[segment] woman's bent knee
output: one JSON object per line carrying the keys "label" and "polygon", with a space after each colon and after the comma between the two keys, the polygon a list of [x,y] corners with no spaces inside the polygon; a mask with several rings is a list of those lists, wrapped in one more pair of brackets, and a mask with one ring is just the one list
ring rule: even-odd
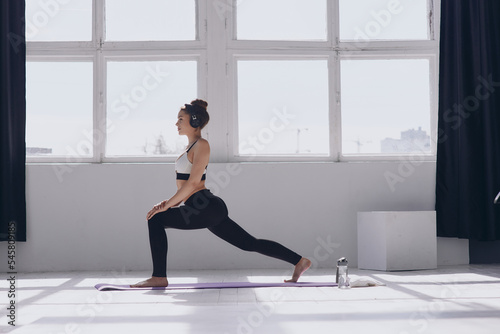
{"label": "woman's bent knee", "polygon": [[150,229],[159,228],[164,228],[161,220],[159,216],[157,215],[155,215],[147,221],[149,230]]}

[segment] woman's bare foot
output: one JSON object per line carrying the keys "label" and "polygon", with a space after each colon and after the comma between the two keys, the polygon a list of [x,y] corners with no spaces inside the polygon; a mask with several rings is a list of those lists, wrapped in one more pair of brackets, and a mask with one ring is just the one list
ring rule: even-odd
{"label": "woman's bare foot", "polygon": [[293,282],[297,282],[299,278],[311,265],[311,261],[308,259],[303,257],[295,266],[294,272],[292,276],[292,279],[288,280],[285,280],[286,283]]}
{"label": "woman's bare foot", "polygon": [[132,285],[130,285],[131,288],[150,287],[167,287],[168,285],[168,281],[166,277],[156,277],[154,276],[150,278]]}

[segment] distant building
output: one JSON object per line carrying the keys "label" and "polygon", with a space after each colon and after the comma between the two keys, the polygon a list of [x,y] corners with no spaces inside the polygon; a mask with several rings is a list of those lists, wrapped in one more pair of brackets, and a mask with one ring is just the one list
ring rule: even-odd
{"label": "distant building", "polygon": [[39,155],[52,154],[52,148],[48,148],[32,147],[26,147],[26,155],[30,156],[35,155]]}
{"label": "distant building", "polygon": [[401,132],[401,139],[387,138],[381,140],[381,153],[400,153],[423,152],[428,152],[431,150],[430,143],[430,136],[424,131],[419,126],[418,130],[412,129],[405,131]]}

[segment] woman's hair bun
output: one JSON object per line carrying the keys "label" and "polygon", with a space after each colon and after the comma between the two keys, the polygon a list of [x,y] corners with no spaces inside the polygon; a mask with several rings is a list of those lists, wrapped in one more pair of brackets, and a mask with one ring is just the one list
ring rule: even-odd
{"label": "woman's hair bun", "polygon": [[190,104],[202,107],[205,109],[207,109],[208,105],[209,104],[205,101],[201,99],[196,99],[192,101],[191,102]]}

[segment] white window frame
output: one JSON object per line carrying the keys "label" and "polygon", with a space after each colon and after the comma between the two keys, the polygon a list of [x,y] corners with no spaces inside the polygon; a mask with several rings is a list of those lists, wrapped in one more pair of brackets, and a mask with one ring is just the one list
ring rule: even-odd
{"label": "white window frame", "polygon": [[[327,1],[327,20],[328,28],[326,41],[270,41],[236,40],[236,24],[235,20],[238,0],[233,0],[232,15],[228,15],[225,20],[225,27],[230,32],[226,34],[227,56],[227,71],[230,78],[228,105],[230,109],[227,134],[229,132],[228,147],[228,161],[233,162],[261,161],[293,162],[310,161],[324,162],[391,161],[405,159],[411,159],[418,155],[419,161],[435,161],[436,157],[438,69],[438,50],[439,22],[433,18],[439,17],[440,0],[427,0],[429,20],[429,40],[375,41],[365,42],[361,44],[354,41],[341,41],[339,25],[337,18],[339,13],[339,1]],[[287,156],[281,155],[272,156],[266,155],[258,155],[251,157],[238,155],[238,146],[237,75],[237,68],[236,64],[239,59],[250,60],[297,59],[314,59],[320,57],[329,59],[329,112],[330,156],[294,155]],[[349,57],[360,59],[429,59],[430,69],[431,153],[368,154],[343,154],[342,150],[340,66],[340,61]]]}
{"label": "white window frame", "polygon": [[[106,63],[110,60],[126,61],[171,60],[196,60],[198,64],[198,97],[206,98],[207,66],[206,54],[207,36],[207,10],[206,1],[196,0],[196,39],[191,41],[131,41],[109,42],[105,41],[105,24],[104,20],[105,0],[92,0],[92,40],[80,42],[26,42],[26,54],[27,62],[42,61],[93,61],[94,76],[93,89],[93,127],[94,139],[96,133],[101,132],[106,122]],[[176,157],[135,156],[119,157],[105,157],[106,140],[104,135],[104,140],[93,142],[93,157],[51,156],[26,156],[27,163],[63,163],[67,164],[80,163],[141,162],[174,162]]]}
{"label": "white window frame", "polygon": [[[204,80],[204,74],[206,67],[206,56],[205,51],[189,53],[185,50],[179,51],[170,51],[168,55],[164,54],[159,54],[155,52],[144,52],[133,50],[135,51],[122,51],[118,56],[115,52],[103,51],[103,69],[101,70],[103,74],[101,84],[103,85],[101,89],[102,95],[102,99],[100,103],[100,107],[101,113],[98,119],[103,119],[104,123],[107,119],[106,115],[107,99],[107,87],[105,78],[107,78],[107,62],[125,62],[134,61],[138,62],[151,61],[197,61],[197,67],[198,79]],[[118,162],[129,162],[133,163],[148,162],[164,162],[173,161],[178,157],[168,156],[107,156],[103,153],[106,146],[106,136],[103,144],[95,143],[101,149],[100,154],[100,161],[105,163]],[[198,84],[197,96],[206,96],[205,85]],[[177,114],[178,110],[172,110],[172,113],[175,113],[175,119]],[[166,113],[170,111],[165,110]]]}
{"label": "white window frame", "polygon": [[299,51],[284,53],[273,51],[268,51],[265,54],[253,51],[249,51],[241,54],[237,51],[228,51],[228,57],[231,61],[228,68],[228,72],[231,73],[231,82],[228,94],[232,97],[231,102],[231,110],[238,110],[238,84],[237,63],[241,60],[281,60],[285,61],[296,60],[326,60],[328,64],[329,72],[328,76],[329,94],[328,98],[329,102],[328,118],[329,134],[329,151],[328,155],[320,154],[315,155],[309,154],[289,154],[269,155],[271,154],[253,156],[243,155],[239,155],[239,143],[238,112],[229,113],[229,124],[232,135],[229,144],[229,152],[233,153],[229,158],[229,162],[245,162],[260,161],[264,162],[285,161],[329,161],[331,156],[338,156],[338,147],[336,147],[334,139],[335,129],[337,125],[335,111],[331,101],[336,98],[332,92],[335,92],[330,87],[337,85],[333,80],[336,76],[335,59],[335,55],[325,53]]}
{"label": "white window frame", "polygon": [[[69,62],[89,62],[93,64],[93,80],[95,84],[97,73],[97,60],[95,54],[89,51],[81,52],[69,52],[63,55],[54,55],[49,52],[42,51],[37,53],[37,55],[31,55],[29,58],[29,62],[37,63],[46,62],[58,62],[62,63]],[[48,163],[55,162],[77,163],[88,162],[92,162],[96,153],[94,144],[93,147],[93,157],[84,156],[86,157],[63,155],[41,156],[26,156],[26,161],[29,162]],[[98,113],[98,101],[96,98],[96,88],[94,83],[93,92],[93,100],[92,104],[93,108],[92,114],[93,134],[96,127],[96,121]],[[68,106],[68,112],[71,112],[71,106]]]}
{"label": "white window frame", "polygon": [[[430,152],[416,153],[373,154],[371,153],[347,154],[341,154],[338,161],[353,161],[374,160],[378,161],[391,160],[397,160],[402,158],[419,157],[419,161],[431,161],[435,160],[437,147],[435,138],[437,138],[437,96],[431,92],[437,92],[438,84],[436,76],[438,57],[430,50],[421,49],[423,50],[414,50],[410,53],[402,54],[396,51],[391,52],[385,51],[373,51],[353,52],[346,56],[340,57],[340,61],[347,59],[358,60],[402,60],[406,59],[410,60],[421,59],[429,60],[429,88],[431,93],[429,101],[430,117],[430,128],[431,148]],[[339,112],[338,116],[341,124],[341,116]],[[339,134],[341,137],[341,128]]]}
{"label": "white window frame", "polygon": [[[84,42],[27,42],[27,61],[60,61],[76,59],[92,59],[94,63],[94,104],[93,117],[94,131],[99,131],[99,125],[105,122],[106,94],[106,61],[119,59],[126,60],[198,60],[198,97],[208,100],[211,121],[203,133],[211,142],[211,162],[262,162],[273,161],[290,162],[313,161],[321,162],[390,161],[410,158],[416,154],[379,155],[343,155],[341,138],[340,61],[347,57],[373,59],[369,57],[417,57],[430,59],[431,86],[431,142],[432,150],[430,154],[419,155],[419,159],[434,161],[436,156],[438,85],[439,21],[440,0],[427,0],[429,11],[429,41],[371,41],[361,46],[353,41],[339,41],[338,0],[327,0],[327,20],[328,28],[326,41],[266,41],[236,40],[236,26],[235,17],[239,0],[196,0],[197,39],[192,41],[108,42],[104,40],[104,0],[93,0],[92,41]],[[326,156],[238,156],[237,73],[236,63],[240,59],[328,59],[330,155]],[[72,161],[71,157],[39,157],[27,156],[27,163],[60,163],[163,162],[173,162],[176,158],[147,156],[127,157],[104,157],[105,142],[94,143],[94,153],[92,157]]]}

